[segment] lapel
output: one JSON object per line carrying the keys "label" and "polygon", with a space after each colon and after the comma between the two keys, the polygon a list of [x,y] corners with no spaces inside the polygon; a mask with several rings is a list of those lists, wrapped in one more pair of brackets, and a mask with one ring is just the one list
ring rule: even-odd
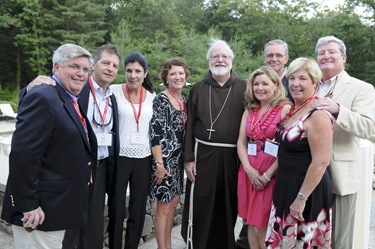
{"label": "lapel", "polygon": [[335,102],[339,97],[349,86],[350,81],[350,77],[345,71],[338,77],[337,82],[335,88],[333,92],[333,94],[332,98]]}
{"label": "lapel", "polygon": [[86,115],[87,113],[89,103],[90,89],[90,88],[88,80],[87,82],[80,93],[80,97],[78,103],[79,101],[79,104],[85,112]]}
{"label": "lapel", "polygon": [[116,133],[118,132],[118,108],[116,99],[113,93],[111,96],[110,94],[110,97],[113,109],[112,110],[113,120],[113,124],[112,131]]}
{"label": "lapel", "polygon": [[[82,138],[88,150],[91,151],[91,147],[86,136],[86,133],[78,115],[69,97],[62,87],[61,86],[57,84],[56,88],[58,94],[60,98],[64,103],[64,107],[69,115],[71,117],[79,131]],[[89,125],[86,115],[81,106],[80,105],[80,110],[82,114],[86,120],[87,124]]]}

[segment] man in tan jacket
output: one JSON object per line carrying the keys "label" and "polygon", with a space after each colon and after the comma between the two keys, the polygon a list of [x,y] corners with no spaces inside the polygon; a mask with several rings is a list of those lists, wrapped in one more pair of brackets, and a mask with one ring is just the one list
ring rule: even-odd
{"label": "man in tan jacket", "polygon": [[333,36],[319,38],[316,47],[317,61],[323,73],[323,77],[322,82],[319,86],[318,99],[313,102],[313,106],[319,109],[324,109],[328,111],[336,117],[336,123],[334,128],[332,153],[330,167],[328,168],[332,179],[332,187],[334,196],[333,211],[333,224],[332,249],[352,249],[355,211],[357,193],[359,189],[361,165],[359,164],[360,148],[360,138],[365,139],[373,139],[375,131],[375,123],[374,119],[375,105],[375,91],[372,85],[352,77],[348,75],[345,69],[345,63],[347,58],[345,44],[340,40]]}

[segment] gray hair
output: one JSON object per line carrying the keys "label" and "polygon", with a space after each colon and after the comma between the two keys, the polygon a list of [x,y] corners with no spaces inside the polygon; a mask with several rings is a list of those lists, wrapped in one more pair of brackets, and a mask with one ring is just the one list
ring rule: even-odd
{"label": "gray hair", "polygon": [[321,46],[326,44],[330,42],[334,42],[338,44],[339,45],[339,49],[342,55],[346,55],[346,47],[343,41],[339,39],[334,36],[327,36],[325,37],[321,37],[318,41],[316,45],[315,52],[317,55],[318,53],[318,48]]}
{"label": "gray hair", "polygon": [[[93,63],[92,54],[82,47],[74,44],[65,44],[61,46],[54,52],[52,60],[53,64],[57,63],[61,64],[78,57],[85,57],[89,59],[90,67],[91,67]],[[52,72],[54,73],[54,68],[52,68]]]}
{"label": "gray hair", "polygon": [[266,50],[268,46],[275,45],[282,45],[284,47],[285,55],[288,55],[288,47],[287,43],[282,40],[278,39],[274,39],[276,40],[272,40],[267,43],[264,47],[264,53],[265,51]]}
{"label": "gray hair", "polygon": [[233,60],[234,58],[234,54],[232,50],[226,41],[215,38],[211,38],[209,44],[209,48],[207,52],[206,58],[209,59],[211,55],[211,51],[217,46],[219,45],[223,45],[227,47],[229,51],[229,55]]}

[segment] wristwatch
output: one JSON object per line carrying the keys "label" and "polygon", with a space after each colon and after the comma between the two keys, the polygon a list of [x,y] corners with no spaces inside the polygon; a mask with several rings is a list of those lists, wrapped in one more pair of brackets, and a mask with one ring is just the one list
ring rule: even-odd
{"label": "wristwatch", "polygon": [[306,197],[305,196],[302,192],[298,192],[297,197],[305,201],[307,201],[308,198]]}

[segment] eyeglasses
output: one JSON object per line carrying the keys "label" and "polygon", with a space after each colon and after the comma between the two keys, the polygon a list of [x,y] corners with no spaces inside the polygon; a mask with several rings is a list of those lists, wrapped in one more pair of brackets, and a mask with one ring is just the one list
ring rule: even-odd
{"label": "eyeglasses", "polygon": [[278,60],[279,59],[285,56],[284,54],[268,54],[264,56],[268,59],[273,59],[275,56]]}
{"label": "eyeglasses", "polygon": [[[109,121],[106,123],[101,123],[101,119],[99,122],[96,120],[95,114],[97,111],[96,112],[94,108],[93,115],[93,119],[92,121],[95,125],[103,127],[109,126],[111,124],[113,115],[111,111],[111,115]],[[113,105],[109,104],[109,107],[112,108],[112,106]],[[95,103],[94,104],[95,106]]]}
{"label": "eyeglasses", "polygon": [[228,60],[232,58],[231,56],[227,55],[215,55],[208,57],[214,60],[219,60],[221,58],[224,60]]}
{"label": "eyeglasses", "polygon": [[88,74],[90,72],[90,68],[86,67],[83,67],[77,64],[69,64],[68,67],[73,70],[78,71],[82,69],[85,74]]}

